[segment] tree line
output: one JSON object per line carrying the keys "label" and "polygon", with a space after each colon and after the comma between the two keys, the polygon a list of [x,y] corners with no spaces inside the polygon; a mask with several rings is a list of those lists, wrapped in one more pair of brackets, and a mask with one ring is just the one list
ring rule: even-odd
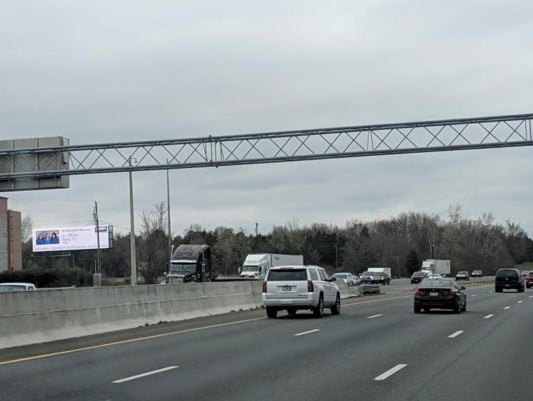
{"label": "tree line", "polygon": [[[181,244],[208,244],[212,249],[214,271],[224,275],[236,275],[248,253],[272,253],[303,254],[305,263],[321,265],[331,272],[346,271],[358,274],[372,266],[386,266],[392,268],[393,276],[408,276],[414,271],[419,270],[422,260],[431,258],[451,260],[452,274],[459,270],[481,269],[486,274],[493,274],[500,267],[507,267],[533,260],[533,242],[518,224],[508,221],[504,225],[495,223],[493,215],[488,213],[477,219],[462,218],[460,205],[450,206],[448,218],[442,220],[439,216],[419,213],[403,213],[396,217],[372,222],[350,221],[343,227],[318,223],[302,227],[293,222],[283,226],[277,226],[268,234],[248,234],[242,229],[219,227],[213,230],[205,230],[199,225],[193,225],[182,235],[173,236],[171,241],[173,250]],[[165,204],[161,202],[152,209],[141,214],[141,232],[136,237],[137,262],[139,273],[146,283],[156,283],[166,272],[169,255]],[[23,243],[24,268],[80,267],[93,272],[95,265],[95,253],[85,251],[62,257],[45,253],[32,254],[30,239]],[[102,273],[108,277],[127,277],[130,273],[130,235],[115,234],[113,248],[101,254]]]}

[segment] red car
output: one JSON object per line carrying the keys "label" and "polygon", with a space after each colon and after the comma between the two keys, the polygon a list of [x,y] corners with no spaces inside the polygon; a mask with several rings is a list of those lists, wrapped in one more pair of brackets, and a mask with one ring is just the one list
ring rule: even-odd
{"label": "red car", "polygon": [[530,271],[525,278],[526,288],[532,288],[533,286],[533,271]]}

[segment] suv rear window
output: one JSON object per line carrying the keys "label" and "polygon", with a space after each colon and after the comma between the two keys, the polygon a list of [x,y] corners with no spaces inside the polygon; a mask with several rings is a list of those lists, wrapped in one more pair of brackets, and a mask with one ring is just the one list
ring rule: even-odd
{"label": "suv rear window", "polygon": [[267,281],[307,281],[307,274],[305,269],[301,269],[273,270],[271,269],[268,274]]}
{"label": "suv rear window", "polygon": [[519,276],[517,272],[513,270],[501,270],[497,272],[496,277],[497,278],[501,278],[499,279],[505,278],[518,279],[518,275]]}

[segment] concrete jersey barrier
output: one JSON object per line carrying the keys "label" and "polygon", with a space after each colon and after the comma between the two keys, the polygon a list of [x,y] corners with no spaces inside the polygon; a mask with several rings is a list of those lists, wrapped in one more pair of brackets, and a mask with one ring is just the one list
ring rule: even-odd
{"label": "concrete jersey barrier", "polygon": [[[217,282],[157,285],[73,288],[49,289],[0,293],[0,348],[6,348],[138,327],[161,322],[174,321],[226,313],[233,311],[253,309],[262,306],[261,292],[263,283],[259,281],[240,281],[236,282]],[[358,287],[349,287],[343,282],[338,282],[342,299],[360,295]]]}
{"label": "concrete jersey barrier", "polygon": [[169,285],[157,285],[86,288],[76,288],[0,293],[0,348],[5,348],[137,327],[148,324],[154,324],[164,321],[172,321],[219,314],[240,310],[257,308],[262,304],[260,282],[244,282],[206,283],[193,283]]}

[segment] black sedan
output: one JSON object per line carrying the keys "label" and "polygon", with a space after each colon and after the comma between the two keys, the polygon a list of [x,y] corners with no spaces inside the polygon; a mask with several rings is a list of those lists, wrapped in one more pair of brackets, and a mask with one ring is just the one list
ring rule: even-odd
{"label": "black sedan", "polygon": [[414,295],[414,312],[418,313],[432,309],[451,309],[456,313],[465,312],[467,303],[465,291],[465,287],[458,285],[455,280],[447,278],[425,278],[417,288]]}
{"label": "black sedan", "polygon": [[421,281],[429,275],[426,272],[418,271],[417,271],[413,273],[410,279],[412,285],[413,284],[417,284],[421,282]]}

